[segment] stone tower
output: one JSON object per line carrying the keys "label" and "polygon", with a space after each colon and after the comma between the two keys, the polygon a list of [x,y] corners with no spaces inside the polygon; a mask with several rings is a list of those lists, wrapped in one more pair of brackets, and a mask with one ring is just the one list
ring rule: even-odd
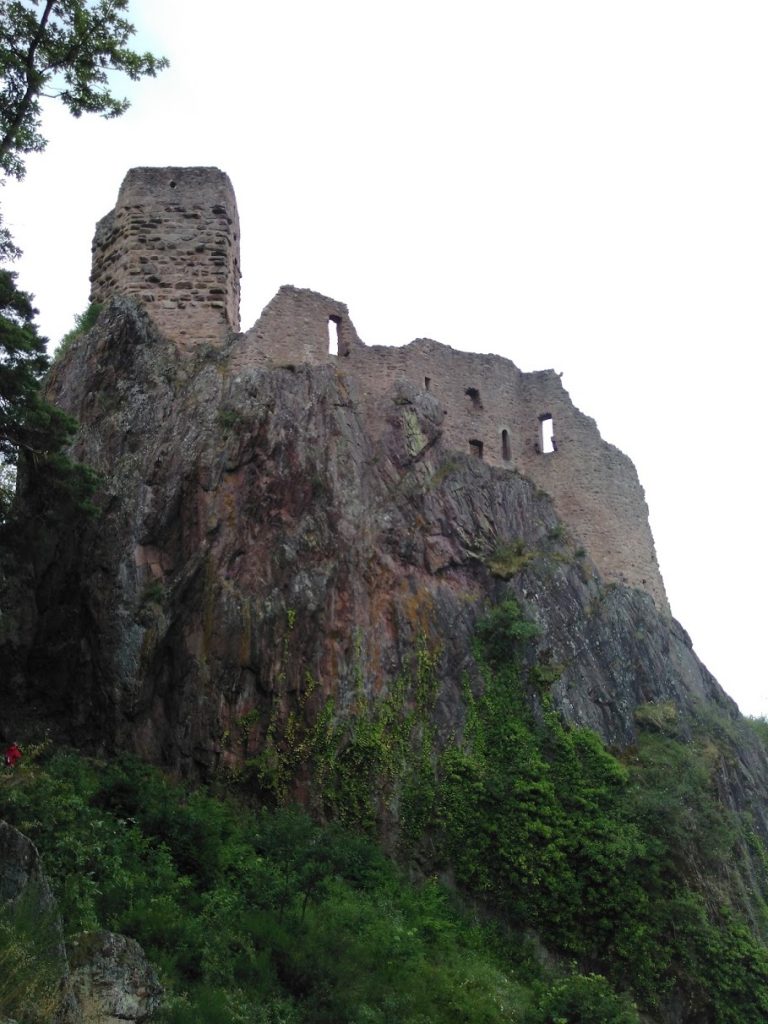
{"label": "stone tower", "polygon": [[228,176],[216,168],[132,168],[123,181],[115,208],[98,223],[93,243],[91,302],[102,302],[115,295],[131,297],[143,304],[158,327],[186,349],[202,341],[218,342],[230,332],[239,332],[239,226],[236,199]]}

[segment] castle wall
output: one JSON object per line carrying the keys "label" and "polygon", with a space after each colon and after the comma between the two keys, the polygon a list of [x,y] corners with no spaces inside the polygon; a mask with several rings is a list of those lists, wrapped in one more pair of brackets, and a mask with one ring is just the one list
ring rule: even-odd
{"label": "castle wall", "polygon": [[115,294],[134,298],[144,305],[157,326],[185,347],[203,341],[221,341],[229,332],[239,330],[239,222],[234,192],[227,175],[215,168],[133,168],[123,180],[115,209],[98,223],[94,239],[91,302],[102,302]]}
{"label": "castle wall", "polygon": [[291,286],[282,286],[274,298],[265,308],[256,324],[244,336],[242,349],[247,352],[253,351],[264,354],[273,365],[308,363],[314,364],[331,363],[348,356],[353,347],[362,345],[350,320],[347,305],[307,289],[301,289]]}

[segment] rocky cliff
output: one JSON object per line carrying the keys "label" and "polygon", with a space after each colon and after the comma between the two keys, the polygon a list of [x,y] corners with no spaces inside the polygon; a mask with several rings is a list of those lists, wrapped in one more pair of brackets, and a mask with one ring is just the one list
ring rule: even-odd
{"label": "rocky cliff", "polygon": [[[475,897],[535,927],[563,954],[582,957],[584,970],[610,970],[617,985],[636,990],[665,1024],[759,1020],[712,1013],[702,978],[710,978],[720,928],[745,919],[758,946],[766,929],[764,848],[755,836],[768,840],[766,747],[695,655],[685,632],[649,587],[634,588],[606,577],[549,495],[521,473],[459,450],[435,391],[397,373],[373,389],[353,359],[276,362],[248,348],[274,326],[274,303],[251,333],[180,347],[130,298],[107,302],[94,328],[74,341],[49,375],[48,395],[81,423],[73,455],[98,471],[97,515],[65,529],[37,529],[7,576],[0,631],[2,728],[26,740],[44,736],[101,756],[127,750],[189,777],[236,786],[258,803],[302,802],[319,819],[338,817],[374,831],[418,873],[440,873]],[[586,798],[583,779],[573,809],[562,777],[560,833],[548,822],[549,776],[567,749],[589,776],[590,745],[551,723],[590,726],[621,759],[599,769],[637,795],[629,826],[625,810],[584,822],[608,797]],[[641,978],[641,957],[627,954],[644,924],[652,961],[669,931],[664,910],[646,928],[641,892],[654,887],[653,907],[688,914],[691,906],[654,866],[661,862],[707,911],[690,929],[692,949],[707,935],[694,983],[672,962],[656,971],[668,986],[662,1001],[655,998],[656,974]],[[521,610],[527,621],[507,624],[527,639],[513,678],[523,681],[525,709],[501,689],[492,678],[477,646],[478,630],[503,608]],[[586,943],[560,926],[566,877],[589,893],[625,888],[648,857],[651,866],[631,899],[633,911],[597,908]],[[506,890],[504,837],[516,836],[531,799],[532,826],[551,837],[524,845]],[[728,1005],[731,964],[748,976],[754,954],[734,949],[718,961],[717,1005]],[[541,726],[540,779],[525,774],[526,715]],[[551,905],[526,896],[546,861]],[[495,749],[492,773],[478,744],[478,714]],[[614,912],[635,939],[611,939]],[[519,809],[514,798],[518,767],[527,780]],[[462,852],[488,827],[488,848]],[[90,1000],[101,968],[80,985]],[[511,717],[493,736],[495,707]],[[739,999],[748,1003],[752,981],[737,981]],[[568,839],[568,814],[576,814],[578,841]],[[599,857],[584,853],[597,828]],[[479,798],[476,822],[466,805],[472,792]],[[653,851],[657,842],[674,852],[666,862]],[[571,912],[575,919],[582,898],[574,887]],[[614,833],[624,835],[627,848],[612,847]]]}
{"label": "rocky cliff", "polygon": [[[633,744],[637,707],[670,702],[684,721],[708,705],[735,722],[738,711],[694,654],[685,631],[642,591],[603,582],[589,555],[558,520],[550,498],[522,476],[460,453],[443,442],[444,411],[430,392],[397,380],[379,401],[375,420],[387,426],[371,437],[369,407],[361,400],[355,379],[333,364],[243,367],[243,336],[184,355],[130,300],[114,300],[53,369],[48,394],[82,424],[74,454],[100,473],[99,516],[71,535],[54,537],[33,552],[34,595],[5,650],[10,671],[2,681],[8,728],[47,727],[58,737],[99,752],[126,749],[198,777],[236,769],[269,749],[284,753],[297,720],[314,723],[331,702],[337,722],[385,698],[401,679],[413,675],[416,651],[427,651],[439,683],[433,715],[443,739],[462,734],[464,681],[481,686],[470,640],[479,615],[512,594],[539,626],[538,657],[554,667],[553,702],[569,721],[593,727],[613,748]],[[746,740],[742,773],[730,780],[731,801],[750,805],[765,771],[757,750]],[[295,760],[289,789],[311,800],[312,783]],[[755,805],[764,827],[768,821],[760,802]]]}

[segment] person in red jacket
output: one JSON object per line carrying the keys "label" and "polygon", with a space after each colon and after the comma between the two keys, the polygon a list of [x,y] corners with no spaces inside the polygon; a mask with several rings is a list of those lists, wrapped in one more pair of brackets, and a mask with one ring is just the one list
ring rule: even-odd
{"label": "person in red jacket", "polygon": [[5,752],[4,761],[6,766],[13,768],[22,756],[22,752],[16,743],[12,742]]}

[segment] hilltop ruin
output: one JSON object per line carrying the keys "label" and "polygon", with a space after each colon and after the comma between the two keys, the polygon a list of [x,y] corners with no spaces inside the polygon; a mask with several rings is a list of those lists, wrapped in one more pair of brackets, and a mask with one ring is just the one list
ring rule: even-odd
{"label": "hilltop ruin", "polygon": [[[234,190],[227,176],[216,168],[134,168],[126,175],[114,210],[99,222],[93,244],[92,301],[103,302],[114,296],[130,297],[142,305],[158,328],[185,353],[204,343],[229,347],[232,373],[252,367],[332,364],[346,377],[363,406],[373,435],[384,428],[382,404],[402,382],[428,393],[443,407],[443,440],[458,452],[468,453],[495,467],[524,474],[552,496],[559,516],[592,557],[605,580],[640,588],[650,594],[661,612],[670,612],[656,557],[643,490],[631,460],[601,437],[595,422],[575,407],[554,370],[524,373],[506,358],[461,352],[429,339],[418,339],[402,347],[366,346],[357,335],[345,304],[307,290],[283,286],[250,330],[239,334],[239,224]],[[408,441],[418,451],[418,435]]]}

